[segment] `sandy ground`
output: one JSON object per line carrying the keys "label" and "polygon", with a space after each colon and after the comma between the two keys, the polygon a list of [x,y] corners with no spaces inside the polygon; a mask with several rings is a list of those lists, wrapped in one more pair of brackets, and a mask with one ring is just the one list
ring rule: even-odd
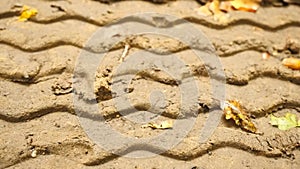
{"label": "sandy ground", "polygon": [[[286,67],[281,64],[282,59],[292,56],[300,58],[300,7],[292,5],[285,7],[270,7],[260,8],[256,13],[238,12],[230,12],[230,19],[222,24],[211,17],[200,16],[195,10],[200,5],[195,1],[172,1],[161,4],[144,1],[124,1],[109,3],[87,0],[20,0],[0,1],[0,101],[1,105],[0,118],[0,168],[136,168],[159,169],[168,168],[185,169],[234,168],[284,168],[293,169],[300,168],[300,127],[285,131],[281,131],[269,124],[270,114],[282,116],[287,112],[295,113],[300,119],[300,72]],[[154,12],[167,14],[185,19],[205,35],[214,47],[218,58],[223,67],[226,78],[226,99],[238,99],[242,104],[261,134],[250,133],[237,127],[231,122],[223,119],[207,142],[203,143],[199,142],[199,136],[213,106],[210,76],[203,62],[197,58],[188,45],[172,38],[156,35],[139,35],[131,36],[113,46],[97,69],[94,81],[94,96],[76,91],[72,85],[76,64],[82,50],[92,53],[94,49],[85,44],[96,30],[132,13]],[[82,118],[92,119],[100,115],[104,117],[105,124],[109,124],[111,128],[127,137],[138,139],[155,137],[166,130],[154,130],[139,123],[132,122],[121,115],[123,111],[128,115],[135,114],[138,110],[149,111],[151,118],[157,117],[156,122],[167,120],[180,121],[193,118],[195,122],[178,144],[156,156],[145,158],[129,158],[121,155],[127,155],[139,149],[139,145],[126,145],[115,154],[104,147],[100,146],[86,134],[86,130],[80,122],[73,101],[75,96],[87,103],[92,102],[99,107],[99,112],[94,113],[82,111]],[[120,59],[126,45],[131,46],[123,64],[129,61],[130,55],[143,51],[159,54],[161,58],[166,58],[166,52],[172,52],[186,64],[190,71],[188,75],[180,74],[179,79],[175,79],[165,72],[154,67],[142,71],[137,74],[133,72],[113,73],[121,63]],[[194,77],[200,94],[196,111],[181,111],[180,90],[180,83],[185,83],[190,76]],[[121,96],[114,93],[112,86],[122,86],[122,83],[113,81],[112,77],[124,77],[130,74],[134,77],[122,93],[130,98],[130,105],[118,109],[115,104]],[[27,22],[18,22],[19,9],[18,5],[26,4],[39,10],[38,15]],[[150,93],[158,90],[163,92],[166,102],[151,107]],[[139,18],[139,22],[160,25],[154,18]],[[141,148],[154,152],[161,148],[146,144]],[[162,20],[172,25],[181,25],[175,20]],[[178,69],[174,63],[166,63],[170,69]],[[272,56],[266,60],[262,58],[263,53],[268,53]],[[151,64],[155,65],[158,59],[150,59]],[[108,135],[102,140],[114,138]],[[105,49],[104,45],[96,49]],[[160,103],[158,97],[153,100]],[[113,143],[118,140],[106,140]]]}

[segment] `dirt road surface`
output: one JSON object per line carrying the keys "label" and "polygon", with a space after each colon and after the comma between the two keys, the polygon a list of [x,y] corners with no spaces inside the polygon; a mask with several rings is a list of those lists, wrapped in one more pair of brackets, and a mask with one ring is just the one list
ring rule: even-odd
{"label": "dirt road surface", "polygon": [[[295,169],[300,167],[300,128],[283,131],[269,124],[270,114],[283,117],[286,112],[295,113],[300,119],[300,72],[283,66],[280,61],[288,57],[300,57],[300,7],[295,5],[283,7],[264,7],[253,13],[238,11],[230,12],[230,20],[220,23],[213,18],[199,15],[196,10],[200,5],[197,1],[179,0],[160,4],[147,1],[122,1],[107,3],[90,0],[16,0],[0,2],[0,101],[1,105],[0,118],[0,168],[46,168],[90,168],[155,169],[174,168],[178,169],[249,168]],[[174,39],[155,35],[139,35],[133,36],[115,45],[105,58],[105,62],[99,67],[95,81],[95,91],[99,112],[113,129],[125,135],[136,139],[153,137],[165,131],[152,129],[126,119],[122,116],[114,105],[115,96],[111,88],[113,71],[118,67],[125,45],[129,45],[129,52],[125,58],[136,52],[144,50],[158,54],[171,51],[184,61],[196,79],[200,94],[198,115],[180,112],[180,93],[178,83],[160,70],[146,70],[135,76],[126,90],[133,106],[138,110],[147,110],[151,107],[149,99],[152,90],[163,90],[167,103],[159,108],[163,110],[159,121],[174,119],[183,120],[192,116],[197,119],[193,127],[178,145],[156,156],[147,158],[129,158],[114,154],[97,144],[87,136],[76,114],[73,103],[74,91],[72,87],[73,76],[76,63],[81,51],[85,50],[85,45],[94,32],[106,25],[131,14],[153,12],[166,14],[185,19],[206,36],[215,48],[217,56],[222,64],[226,78],[226,99],[235,99],[239,100],[262,134],[255,134],[242,130],[229,121],[222,120],[208,141],[204,144],[198,141],[201,130],[208,116],[211,103],[209,77],[203,63],[199,61],[188,46]],[[17,21],[22,4],[38,9],[38,14],[25,22]],[[126,146],[121,153],[126,154],[133,150]],[[271,56],[267,60],[261,56],[267,53]],[[145,17],[142,21],[155,23]],[[154,116],[158,112],[153,111]]]}

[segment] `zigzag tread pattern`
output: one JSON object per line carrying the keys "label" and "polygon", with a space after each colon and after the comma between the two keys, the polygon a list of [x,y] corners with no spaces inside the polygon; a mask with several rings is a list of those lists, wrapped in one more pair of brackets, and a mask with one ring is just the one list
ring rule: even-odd
{"label": "zigzag tread pattern", "polygon": [[[299,57],[300,21],[298,15],[300,10],[299,6],[290,5],[285,8],[260,8],[256,13],[230,12],[231,18],[225,23],[219,23],[211,17],[200,16],[195,10],[200,6],[196,1],[170,1],[160,4],[151,3],[146,1],[135,1],[135,6],[129,1],[106,3],[89,0],[85,1],[77,0],[72,1],[62,0],[49,1],[25,0],[20,5],[13,1],[0,3],[0,103],[3,108],[0,112],[0,168],[37,168],[42,162],[45,168],[57,167],[76,168],[88,167],[95,168],[146,168],[163,168],[167,166],[175,168],[222,168],[225,164],[229,168],[241,168],[248,166],[255,168],[268,168],[271,164],[279,167],[299,168],[300,148],[299,127],[286,131],[281,131],[269,124],[269,115],[283,116],[287,112],[295,113],[299,117],[300,108],[299,95],[300,72],[283,66],[280,61],[287,57]],[[262,134],[250,134],[222,118],[216,129],[207,142],[201,144],[199,137],[209,115],[207,111],[213,108],[210,71],[215,69],[199,60],[188,45],[172,38],[153,35],[132,35],[115,44],[104,43],[99,46],[88,46],[87,42],[95,31],[99,30],[105,26],[133,13],[149,11],[168,14],[179,18],[174,19],[143,17],[137,19],[137,23],[155,27],[161,24],[167,28],[183,25],[181,19],[185,19],[206,36],[213,46],[226,78],[225,89],[225,99],[238,99]],[[187,121],[195,118],[193,126],[179,144],[167,150],[159,144],[143,143],[134,143],[121,146],[113,151],[107,147],[103,147],[88,136],[86,126],[80,119],[93,120],[100,117],[99,123],[106,124],[123,134],[135,139],[154,137],[163,132],[130,121],[126,117],[148,109],[152,118],[161,115],[159,120]],[[185,62],[189,72],[187,76],[184,71],[178,79],[156,68],[150,68],[137,74],[134,67],[130,67],[127,72],[115,72],[121,63],[120,59],[126,45],[130,45],[128,55],[145,50],[165,58],[172,52]],[[82,93],[74,88],[77,76],[74,72],[82,51],[95,55],[97,49],[103,50],[108,48],[108,53],[96,73],[93,95]],[[191,77],[195,77],[199,95],[196,111],[180,111],[180,85],[190,82]],[[39,9],[38,15],[25,22],[18,21],[22,4]],[[124,158],[141,148],[151,153],[162,152],[158,155],[147,159]],[[96,104],[100,111],[92,113],[74,106],[74,98],[83,99],[86,105]],[[156,97],[156,107],[150,106],[151,91],[162,90],[167,102],[161,103]],[[118,109],[118,100],[126,95],[132,104]],[[124,78],[134,75],[128,87],[113,79]],[[123,94],[113,93],[113,86],[125,88]],[[123,58],[123,64],[129,63],[129,58]],[[271,55],[268,59],[261,58],[263,54]],[[108,135],[104,138],[113,142],[113,138]],[[126,112],[124,118],[121,112]]]}

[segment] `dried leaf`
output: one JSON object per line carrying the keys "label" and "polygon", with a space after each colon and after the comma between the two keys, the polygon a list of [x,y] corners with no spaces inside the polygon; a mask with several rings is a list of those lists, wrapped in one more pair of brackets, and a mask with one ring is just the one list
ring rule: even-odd
{"label": "dried leaf", "polygon": [[290,57],[292,58],[287,58],[282,61],[282,63],[283,65],[288,67],[289,68],[296,70],[300,70],[300,59],[296,58],[294,58]]}
{"label": "dried leaf", "polygon": [[38,13],[37,9],[29,7],[29,6],[24,5],[22,9],[21,14],[19,17],[19,21],[26,21],[30,18],[34,16]]}
{"label": "dried leaf", "polygon": [[288,130],[292,128],[299,127],[300,127],[300,121],[299,119],[297,123],[297,120],[296,115],[291,113],[286,113],[285,117],[276,117],[271,114],[270,119],[270,124],[274,126],[279,126],[277,127],[281,130]]}
{"label": "dried leaf", "polygon": [[251,12],[255,12],[257,11],[259,7],[259,3],[255,0],[232,0],[234,1],[230,1],[231,4],[233,8],[237,10]]}
{"label": "dried leaf", "polygon": [[241,126],[241,128],[242,128],[253,133],[256,133],[257,129],[254,124],[255,123],[252,123],[250,118],[248,114],[244,111],[239,102],[235,100],[228,100],[230,101],[226,101],[224,106],[223,109],[225,115],[225,119],[227,120],[232,119],[234,120],[236,125]]}
{"label": "dried leaf", "polygon": [[150,127],[154,129],[169,129],[173,127],[173,120],[165,120],[167,121],[162,121],[162,122],[158,124],[154,123],[150,123],[145,126],[146,127]]}
{"label": "dried leaf", "polygon": [[208,5],[209,9],[214,13],[212,14],[221,14],[222,12],[220,9],[220,1],[218,0],[214,0]]}
{"label": "dried leaf", "polygon": [[199,15],[208,16],[213,15],[214,19],[215,20],[223,24],[225,24],[229,23],[230,20],[229,15],[222,12],[220,7],[224,7],[221,2],[221,5],[219,1],[220,0],[214,0],[211,2],[207,2],[205,6],[201,6],[200,8],[196,9],[196,10]]}
{"label": "dried leaf", "polygon": [[251,12],[256,12],[258,9],[260,0],[213,0],[210,2],[208,2],[197,11],[206,15],[211,13],[214,15],[219,15],[223,13],[224,12],[228,12],[233,10],[237,10]]}
{"label": "dried leaf", "polygon": [[235,9],[233,8],[232,7],[232,6],[230,2],[231,1],[222,1],[221,0],[220,5],[219,7],[221,11],[226,11],[227,12],[232,11]]}

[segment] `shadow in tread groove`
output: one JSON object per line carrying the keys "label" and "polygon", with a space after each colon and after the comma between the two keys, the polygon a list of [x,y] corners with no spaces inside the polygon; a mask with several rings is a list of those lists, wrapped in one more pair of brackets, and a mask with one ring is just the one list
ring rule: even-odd
{"label": "shadow in tread groove", "polygon": [[[264,31],[274,32],[285,29],[289,27],[300,27],[300,22],[296,21],[291,21],[274,27],[261,23],[248,19],[240,19],[232,21],[225,25],[210,22],[204,19],[200,19],[195,17],[182,17],[187,21],[207,27],[218,30],[226,29],[230,26],[234,26],[245,25],[254,26],[266,30]],[[120,18],[113,19],[110,21],[105,21],[101,22],[91,19],[85,17],[80,15],[75,15],[65,14],[67,15],[59,16],[59,17],[48,20],[44,20],[32,19],[30,21],[41,24],[49,24],[63,21],[68,20],[76,20],[88,23],[97,26],[103,26],[111,23],[114,21],[119,19]],[[4,19],[6,18],[18,16],[20,14],[17,12],[7,12],[0,14],[0,19]],[[168,22],[162,27],[168,28],[176,25],[183,24],[183,23],[181,19],[170,22]],[[145,19],[139,18],[135,18],[134,22],[135,21],[146,24],[154,26],[157,26],[152,22]]]}
{"label": "shadow in tread groove", "polygon": [[[102,121],[107,119],[111,119],[118,118],[119,112],[114,112],[110,114],[105,115],[99,114],[92,114],[88,112],[82,112],[81,110],[77,110],[76,113],[73,109],[66,105],[60,105],[62,106],[51,107],[47,107],[37,111],[28,113],[24,115],[9,116],[1,114],[0,115],[0,119],[8,122],[15,123],[27,122],[34,119],[39,118],[43,116],[51,113],[60,112],[64,112],[68,113],[85,118]],[[300,107],[300,103],[299,102],[289,101],[282,101],[273,106],[266,109],[262,110],[262,112],[254,112],[250,110],[247,110],[247,112],[256,116],[256,118],[260,118],[265,116],[267,114],[276,111],[289,108],[296,108]],[[161,115],[172,119],[181,119],[177,117],[176,116],[175,118],[173,114],[169,114],[165,113]],[[132,114],[136,111],[134,110],[129,110],[127,111],[131,111]],[[185,115],[187,116],[181,118],[187,118],[192,115]]]}
{"label": "shadow in tread groove", "polygon": [[[198,152],[192,152],[195,154],[184,154],[178,155],[168,151],[158,155],[167,157],[172,159],[184,161],[190,161],[200,157],[204,155],[209,151],[211,152],[216,150],[219,149],[229,147],[244,151],[253,154],[270,158],[274,158],[275,157],[280,158],[284,158],[281,153],[275,152],[276,153],[269,152],[267,149],[266,151],[260,150],[253,150],[253,148],[249,145],[237,142],[232,142],[227,141],[223,142],[220,142],[216,144],[210,145],[212,144],[209,145],[205,148],[201,150],[198,150]],[[81,164],[88,166],[99,166],[108,162],[119,158],[121,156],[113,154],[110,154],[103,158],[98,158],[93,160],[89,162],[83,163]],[[139,150],[139,147],[147,147],[146,150],[147,151],[155,153],[158,148],[152,147],[148,145],[134,145],[118,152],[120,154],[126,155],[127,154],[134,151]],[[26,157],[23,157],[23,158],[8,166],[5,167],[7,167],[16,165],[28,160],[30,160],[33,158],[30,156]],[[57,152],[50,152],[45,155],[56,155],[69,158]],[[55,149],[55,147],[60,147],[65,144],[63,142],[62,145],[58,146],[51,146],[50,145],[51,149]],[[289,147],[293,150],[292,151],[296,149],[298,147],[296,146],[292,147]],[[73,160],[75,159],[71,159],[69,160]]]}

